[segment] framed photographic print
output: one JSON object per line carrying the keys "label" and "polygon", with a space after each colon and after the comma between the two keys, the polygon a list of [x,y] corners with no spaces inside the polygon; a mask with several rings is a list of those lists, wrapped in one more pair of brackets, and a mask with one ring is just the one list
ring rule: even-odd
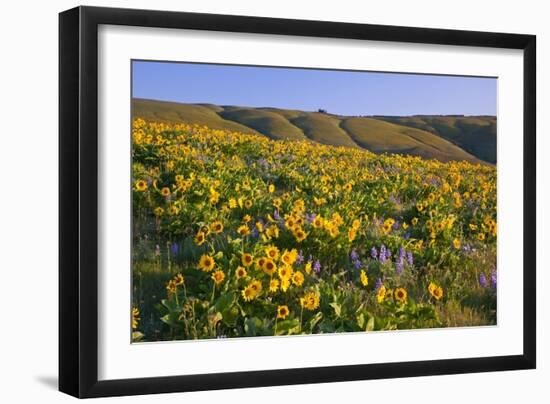
{"label": "framed photographic print", "polygon": [[525,35],[172,12],[80,7],[60,13],[60,391],[79,397],[94,397],[535,368],[535,36]]}

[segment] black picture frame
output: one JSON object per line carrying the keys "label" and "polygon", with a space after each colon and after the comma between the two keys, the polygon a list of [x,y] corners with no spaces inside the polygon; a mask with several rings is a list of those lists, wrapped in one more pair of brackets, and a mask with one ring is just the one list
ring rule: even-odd
{"label": "black picture frame", "polygon": [[[417,28],[284,19],[110,8],[78,7],[59,14],[59,312],[59,390],[80,398],[283,385],[495,371],[536,368],[536,211],[535,206],[536,188],[536,36],[528,35]],[[523,159],[524,199],[523,260],[523,351],[521,355],[324,367],[192,375],[99,381],[98,376],[98,68],[98,28],[99,24],[200,30],[399,42],[518,49],[523,51],[524,66],[523,121],[524,154]]]}

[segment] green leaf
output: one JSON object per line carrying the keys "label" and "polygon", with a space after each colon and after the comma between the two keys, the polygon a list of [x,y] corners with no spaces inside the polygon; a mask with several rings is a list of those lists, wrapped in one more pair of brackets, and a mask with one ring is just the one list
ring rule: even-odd
{"label": "green leaf", "polygon": [[249,336],[253,336],[257,335],[258,332],[262,325],[262,321],[258,318],[257,317],[253,317],[251,318],[247,318],[244,325],[246,335]]}
{"label": "green leaf", "polygon": [[132,334],[132,341],[135,342],[139,342],[144,336],[144,334],[138,331],[134,331]]}
{"label": "green leaf", "polygon": [[160,318],[161,321],[171,326],[175,325],[174,324],[174,321],[173,316],[169,315],[171,314],[166,314]]}
{"label": "green leaf", "polygon": [[335,313],[338,318],[340,318],[341,314],[341,305],[335,302],[331,302],[330,305],[334,310]]}
{"label": "green leaf", "polygon": [[290,319],[286,320],[278,321],[277,326],[276,335],[290,335],[299,333],[300,329],[300,323],[298,319]]}
{"label": "green leaf", "polygon": [[374,316],[370,316],[368,321],[367,322],[366,327],[366,331],[373,331],[375,328],[375,320]]}
{"label": "green leaf", "polygon": [[233,327],[236,325],[237,320],[239,316],[239,310],[237,307],[233,306],[228,309],[222,312],[223,317],[222,322],[228,326]]}
{"label": "green leaf", "polygon": [[233,292],[227,292],[219,297],[216,301],[215,303],[215,307],[217,311],[223,312],[229,309],[233,303],[234,301],[235,296]]}
{"label": "green leaf", "polygon": [[179,312],[181,311],[181,307],[178,306],[174,300],[167,299],[163,299],[161,302],[162,305],[171,313],[175,312]]}
{"label": "green leaf", "polygon": [[361,313],[356,316],[357,323],[360,329],[365,329],[365,317],[364,313]]}
{"label": "green leaf", "polygon": [[318,312],[311,318],[309,322],[310,328],[310,332],[313,332],[313,330],[319,321],[323,318],[323,314],[322,312]]}

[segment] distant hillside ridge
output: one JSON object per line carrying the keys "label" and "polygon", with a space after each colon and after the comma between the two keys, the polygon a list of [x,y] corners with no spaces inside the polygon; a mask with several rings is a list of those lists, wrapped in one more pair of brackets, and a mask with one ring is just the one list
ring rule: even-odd
{"label": "distant hillside ridge", "polygon": [[482,160],[496,165],[497,159],[497,118],[494,116],[467,116],[453,115],[443,116],[435,115],[431,116],[423,115],[416,115],[409,117],[400,117],[378,116],[376,118],[397,124],[412,127],[433,133],[451,142],[471,154]]}
{"label": "distant hillside ridge", "polygon": [[212,128],[264,135],[272,140],[307,140],[328,145],[363,148],[376,153],[396,153],[443,161],[467,161],[473,163],[496,164],[496,117],[487,116],[435,115],[419,115],[403,117],[395,116],[344,116],[323,112],[314,112],[266,107],[226,106],[201,103],[191,104],[135,98],[131,101],[133,118],[142,118],[146,120],[167,123],[187,123],[204,125]]}

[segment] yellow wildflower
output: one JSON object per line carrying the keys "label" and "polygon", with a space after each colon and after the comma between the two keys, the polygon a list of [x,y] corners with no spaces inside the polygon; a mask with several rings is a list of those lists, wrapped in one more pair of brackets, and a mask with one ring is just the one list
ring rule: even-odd
{"label": "yellow wildflower", "polygon": [[305,294],[300,300],[301,306],[307,310],[312,311],[318,308],[320,304],[320,296],[318,292],[310,291]]}
{"label": "yellow wildflower", "polygon": [[199,268],[205,272],[210,272],[214,269],[215,265],[215,261],[214,258],[210,257],[211,256],[204,254],[206,255],[202,255],[199,261]]}
{"label": "yellow wildflower", "polygon": [[394,295],[396,300],[402,303],[405,303],[407,299],[407,291],[403,288],[397,288],[395,291]]}
{"label": "yellow wildflower", "polygon": [[360,275],[360,280],[362,285],[366,287],[367,286],[369,281],[366,272],[363,270],[361,270]]}
{"label": "yellow wildflower", "polygon": [[285,319],[289,314],[289,310],[287,305],[281,305],[283,306],[278,306],[277,311],[277,319]]}
{"label": "yellow wildflower", "polygon": [[221,270],[216,270],[211,276],[212,279],[215,283],[217,285],[221,284],[225,278],[225,275],[223,271]]}

